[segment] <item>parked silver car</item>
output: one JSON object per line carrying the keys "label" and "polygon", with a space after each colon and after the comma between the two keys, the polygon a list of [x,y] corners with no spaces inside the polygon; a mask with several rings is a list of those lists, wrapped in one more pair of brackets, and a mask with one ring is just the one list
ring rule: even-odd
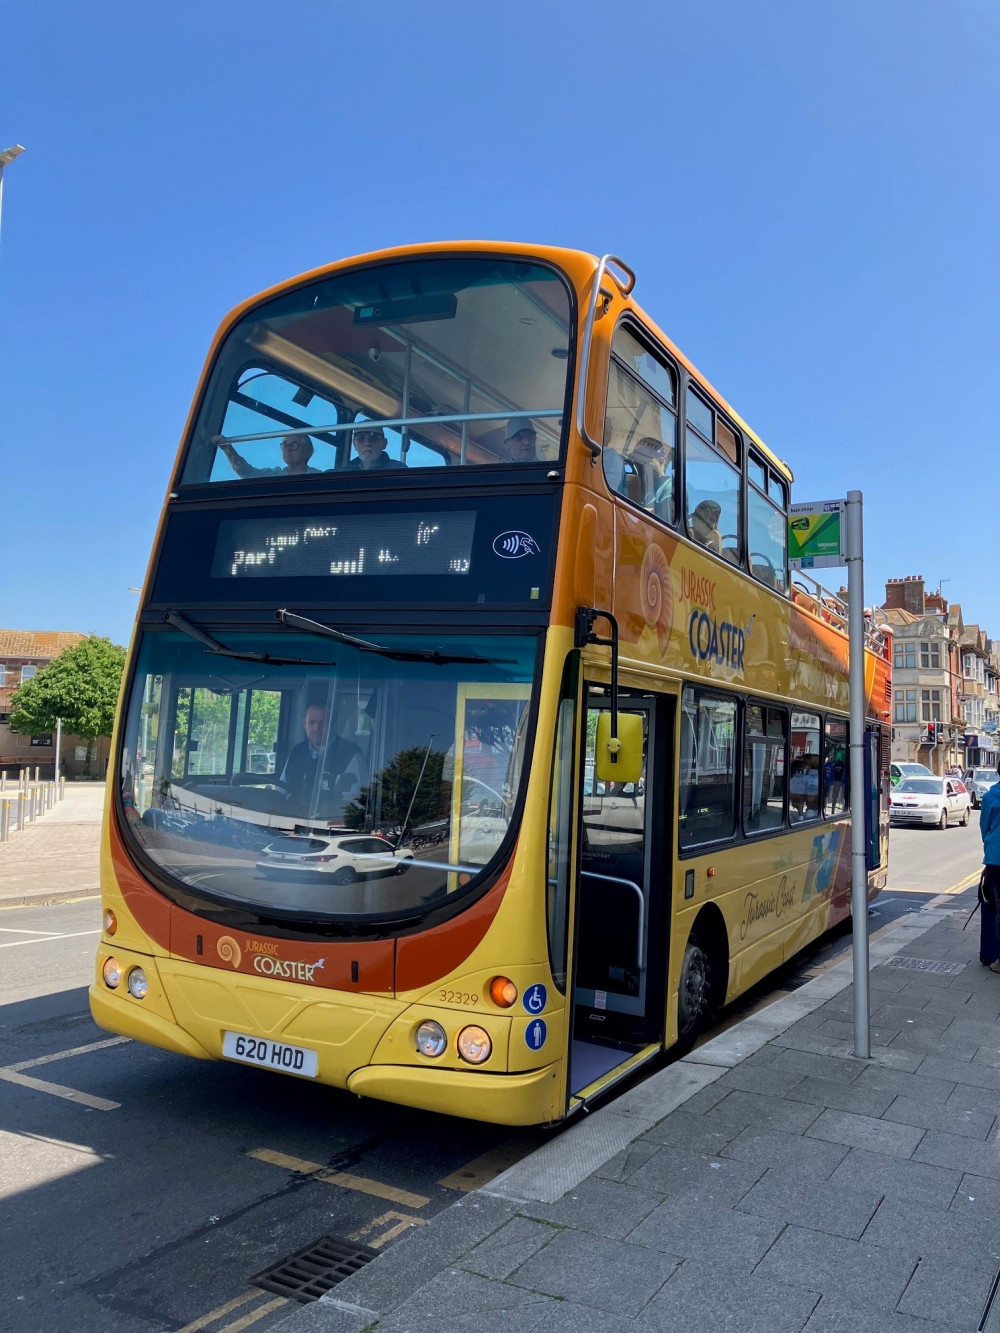
{"label": "parked silver car", "polygon": [[970,821],[970,797],[963,783],[959,779],[930,776],[905,778],[890,792],[889,809],[890,824],[935,826],[945,830],[953,820],[967,826]]}
{"label": "parked silver car", "polygon": [[971,795],[973,808],[978,808],[981,803],[982,797],[997,782],[1000,777],[996,769],[988,768],[974,768],[966,771],[962,780]]}

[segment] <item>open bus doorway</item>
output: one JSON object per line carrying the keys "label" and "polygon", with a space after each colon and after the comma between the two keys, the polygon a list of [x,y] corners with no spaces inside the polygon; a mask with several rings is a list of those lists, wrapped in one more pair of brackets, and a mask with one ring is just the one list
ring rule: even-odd
{"label": "open bus doorway", "polygon": [[620,690],[619,711],[643,717],[643,761],[641,778],[635,783],[604,783],[596,777],[595,747],[598,715],[610,709],[610,691],[592,682],[585,688],[583,749],[569,1084],[570,1097],[592,1096],[662,1045],[665,1014],[666,965],[670,909],[671,765],[675,701],[668,696]]}

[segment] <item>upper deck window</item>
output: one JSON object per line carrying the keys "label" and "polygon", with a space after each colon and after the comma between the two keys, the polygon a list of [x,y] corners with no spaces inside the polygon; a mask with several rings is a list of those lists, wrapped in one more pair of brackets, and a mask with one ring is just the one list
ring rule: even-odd
{"label": "upper deck window", "polygon": [[473,258],[416,260],[363,268],[298,288],[252,310],[230,333],[219,354],[203,400],[182,473],[183,484],[323,474],[325,488],[359,472],[463,466],[503,465],[551,465],[560,455],[570,361],[570,299],[567,285],[553,270],[528,262]]}
{"label": "upper deck window", "polygon": [[688,531],[693,538],[708,549],[738,565],[741,559],[742,539],[740,516],[741,464],[741,441],[736,434],[701,397],[689,389],[686,395],[685,486]]}
{"label": "upper deck window", "polygon": [[676,491],[676,380],[673,370],[652,354],[627,327],[620,326],[613,335],[604,436],[603,468],[608,487],[667,522],[675,521]]}
{"label": "upper deck window", "polygon": [[787,488],[784,482],[752,452],[748,455],[748,539],[750,572],[767,586],[782,592],[787,589],[787,522],[786,518]]}

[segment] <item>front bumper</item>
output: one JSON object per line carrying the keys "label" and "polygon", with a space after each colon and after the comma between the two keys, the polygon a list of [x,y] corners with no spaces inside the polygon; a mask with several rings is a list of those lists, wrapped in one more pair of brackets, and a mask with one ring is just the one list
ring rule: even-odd
{"label": "front bumper", "polygon": [[937,809],[904,808],[900,809],[892,808],[889,815],[890,824],[911,825],[935,825],[940,822],[941,810]]}

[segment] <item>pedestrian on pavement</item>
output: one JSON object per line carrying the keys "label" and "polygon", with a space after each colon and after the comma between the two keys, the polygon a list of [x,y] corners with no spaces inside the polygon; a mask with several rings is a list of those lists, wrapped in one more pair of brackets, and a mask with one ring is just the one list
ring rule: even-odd
{"label": "pedestrian on pavement", "polygon": [[1000,973],[1000,923],[998,919],[998,905],[1000,901],[1000,783],[996,783],[982,796],[979,827],[984,847],[984,869],[980,885],[981,930],[980,961],[994,972]]}

